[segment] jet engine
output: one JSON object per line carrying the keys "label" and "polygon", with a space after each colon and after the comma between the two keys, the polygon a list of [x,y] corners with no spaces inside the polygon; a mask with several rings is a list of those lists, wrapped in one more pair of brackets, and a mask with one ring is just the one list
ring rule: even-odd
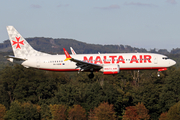
{"label": "jet engine", "polygon": [[118,74],[120,72],[120,68],[119,65],[115,64],[110,64],[112,65],[105,65],[103,66],[103,70],[102,71],[104,75],[113,74]]}

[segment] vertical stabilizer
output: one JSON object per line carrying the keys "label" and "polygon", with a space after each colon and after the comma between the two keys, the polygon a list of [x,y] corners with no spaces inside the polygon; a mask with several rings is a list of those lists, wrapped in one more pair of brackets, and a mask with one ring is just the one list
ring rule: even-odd
{"label": "vertical stabilizer", "polygon": [[44,53],[34,50],[31,46],[18,32],[13,26],[7,26],[7,30],[9,37],[10,41],[14,54],[15,57],[21,57],[25,58],[31,56],[37,56],[47,55],[49,54]]}

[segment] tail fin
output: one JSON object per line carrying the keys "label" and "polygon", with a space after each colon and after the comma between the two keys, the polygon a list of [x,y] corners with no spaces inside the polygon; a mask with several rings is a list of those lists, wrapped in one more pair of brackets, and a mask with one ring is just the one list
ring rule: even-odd
{"label": "tail fin", "polygon": [[25,58],[29,56],[37,56],[48,55],[48,54],[37,51],[32,48],[30,44],[29,46],[29,44],[18,32],[13,26],[7,26],[7,30],[9,37],[12,47],[14,54],[15,57],[23,57]]}

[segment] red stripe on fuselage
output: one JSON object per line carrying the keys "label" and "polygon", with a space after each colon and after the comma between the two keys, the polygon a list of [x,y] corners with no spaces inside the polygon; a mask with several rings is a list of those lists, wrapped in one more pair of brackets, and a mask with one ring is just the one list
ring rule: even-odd
{"label": "red stripe on fuselage", "polygon": [[[167,70],[167,68],[163,67],[140,67],[136,68],[120,68],[120,70],[156,70],[160,69],[163,70],[161,69]],[[42,68],[38,68],[41,70],[53,71],[64,72],[72,72],[79,71],[79,69],[50,69]],[[94,70],[97,71],[99,70]],[[88,72],[87,70],[86,72]]]}

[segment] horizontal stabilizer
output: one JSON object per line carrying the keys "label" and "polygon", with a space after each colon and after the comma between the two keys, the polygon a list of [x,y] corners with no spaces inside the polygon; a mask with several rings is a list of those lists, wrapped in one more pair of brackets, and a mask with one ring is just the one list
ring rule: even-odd
{"label": "horizontal stabilizer", "polygon": [[7,58],[12,58],[18,60],[24,60],[24,61],[28,59],[17,57],[9,55],[7,56],[3,56]]}

